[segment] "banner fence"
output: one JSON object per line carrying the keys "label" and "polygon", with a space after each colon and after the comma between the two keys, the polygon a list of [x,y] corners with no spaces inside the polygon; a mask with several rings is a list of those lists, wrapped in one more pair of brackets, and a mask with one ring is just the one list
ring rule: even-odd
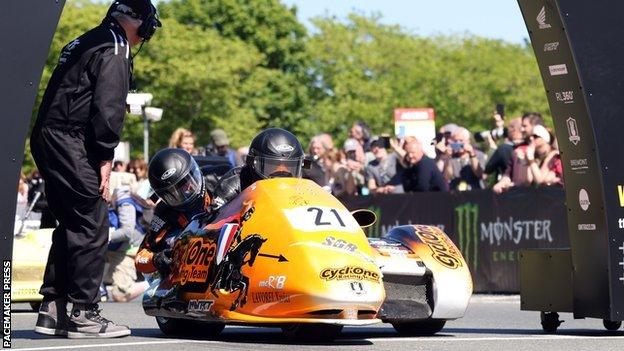
{"label": "banner fence", "polygon": [[379,237],[394,226],[408,224],[424,224],[437,226],[444,230],[461,251],[472,273],[475,292],[519,293],[519,254],[521,249],[538,248],[556,248],[569,247],[569,241],[564,202],[565,194],[563,189],[558,187],[546,187],[542,188],[515,188],[499,195],[495,194],[490,190],[480,190],[448,193],[432,192],[343,198],[342,201],[349,210],[367,208],[376,213],[378,220],[376,224],[365,231],[369,237]]}

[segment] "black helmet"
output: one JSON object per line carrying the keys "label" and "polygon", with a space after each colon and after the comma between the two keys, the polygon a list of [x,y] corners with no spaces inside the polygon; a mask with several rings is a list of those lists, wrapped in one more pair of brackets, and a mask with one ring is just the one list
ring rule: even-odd
{"label": "black helmet", "polygon": [[301,172],[304,156],[303,148],[297,138],[291,133],[283,129],[277,128],[270,128],[259,133],[252,141],[249,148],[249,152],[246,158],[246,166],[252,170],[255,175],[256,180],[267,178],[280,177],[301,177]]}
{"label": "black helmet", "polygon": [[175,207],[185,206],[190,204],[202,197],[205,189],[202,173],[193,157],[187,152],[181,149],[171,148],[167,148],[156,153],[149,164],[148,176],[150,185],[158,196],[166,203],[170,206]]}
{"label": "black helmet", "polygon": [[149,41],[155,32],[157,28],[163,26],[159,19],[157,8],[151,3],[151,0],[115,0],[109,8],[107,18],[113,11],[119,11],[137,19],[141,19],[142,23],[137,30],[137,34],[145,41]]}

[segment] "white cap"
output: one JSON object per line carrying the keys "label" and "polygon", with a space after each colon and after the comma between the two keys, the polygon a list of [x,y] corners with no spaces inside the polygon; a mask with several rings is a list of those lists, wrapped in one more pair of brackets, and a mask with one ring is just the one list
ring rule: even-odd
{"label": "white cap", "polygon": [[551,139],[550,134],[544,126],[540,125],[535,125],[533,128],[533,135],[537,136],[541,138],[548,143],[550,143]]}

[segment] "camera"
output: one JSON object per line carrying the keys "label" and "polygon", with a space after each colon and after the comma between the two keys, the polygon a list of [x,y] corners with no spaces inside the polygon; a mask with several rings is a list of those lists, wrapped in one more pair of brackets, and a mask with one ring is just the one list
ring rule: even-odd
{"label": "camera", "polygon": [[491,136],[494,141],[496,141],[502,138],[506,138],[508,135],[508,130],[505,126],[504,128],[498,128],[490,130],[488,130],[480,132],[474,134],[475,141],[479,142],[483,142],[487,137],[489,135]]}
{"label": "camera", "polygon": [[436,133],[435,140],[436,143],[438,143],[445,139],[449,139],[451,135],[451,132],[445,132],[443,133]]}
{"label": "camera", "polygon": [[460,142],[453,142],[449,144],[453,153],[459,153],[464,147],[464,143]]}
{"label": "camera", "polygon": [[352,150],[348,151],[346,153],[347,160],[357,161],[356,155],[356,151]]}

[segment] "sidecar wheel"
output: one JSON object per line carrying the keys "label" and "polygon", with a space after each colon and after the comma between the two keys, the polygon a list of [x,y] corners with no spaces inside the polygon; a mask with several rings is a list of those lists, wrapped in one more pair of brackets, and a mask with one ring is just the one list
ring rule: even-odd
{"label": "sidecar wheel", "polygon": [[218,336],[222,332],[226,325],[222,323],[211,323],[191,320],[183,319],[178,319],[158,316],[156,319],[158,326],[163,333],[168,336],[198,336],[210,338]]}
{"label": "sidecar wheel", "polygon": [[321,324],[311,324],[302,323],[298,324],[293,324],[282,327],[282,331],[287,338],[292,341],[320,342],[329,341],[333,341],[341,332],[343,328],[343,325]]}

